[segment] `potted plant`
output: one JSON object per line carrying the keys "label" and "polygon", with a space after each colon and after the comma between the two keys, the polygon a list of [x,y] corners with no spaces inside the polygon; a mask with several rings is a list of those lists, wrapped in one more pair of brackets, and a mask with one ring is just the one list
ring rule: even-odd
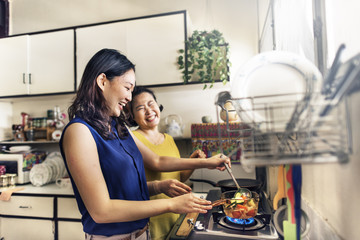
{"label": "potted plant", "polygon": [[211,32],[205,31],[197,31],[196,29],[185,43],[185,49],[180,49],[179,51],[180,55],[177,60],[180,70],[182,70],[184,84],[191,82],[199,82],[204,83],[204,89],[206,89],[209,83],[212,88],[215,81],[220,81],[226,84],[229,79],[229,72],[230,62],[228,58],[229,45],[226,42],[221,33],[217,30],[212,30]]}

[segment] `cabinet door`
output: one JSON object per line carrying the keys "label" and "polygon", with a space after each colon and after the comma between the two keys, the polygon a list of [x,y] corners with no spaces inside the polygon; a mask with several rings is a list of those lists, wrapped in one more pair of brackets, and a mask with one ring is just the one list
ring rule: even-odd
{"label": "cabinet door", "polygon": [[83,232],[83,228],[81,222],[61,221],[59,221],[58,224],[58,240],[74,240],[85,239],[85,233]]}
{"label": "cabinet door", "polygon": [[78,206],[76,202],[75,198],[63,198],[59,197],[58,200],[58,207],[57,205],[58,213],[58,218],[80,219],[81,219],[81,215],[79,211]]}
{"label": "cabinet door", "polygon": [[22,95],[27,93],[27,86],[26,82],[27,70],[27,44],[28,36],[20,36],[14,37],[0,39],[0,86],[0,96]]}
{"label": "cabinet door", "polygon": [[64,31],[59,31],[47,33],[31,35],[29,45],[29,74],[31,74],[31,79],[29,79],[30,89],[30,94],[58,93],[63,92],[71,92],[75,90],[74,83],[74,30],[66,30]]}
{"label": "cabinet door", "polygon": [[178,50],[184,48],[185,33],[184,18],[184,14],[175,14],[157,17],[141,19],[127,22],[127,51],[129,59],[136,65],[136,81],[137,85],[150,85],[178,83],[182,82],[181,72],[178,68],[177,63]]}
{"label": "cabinet door", "polygon": [[54,197],[39,197],[17,196],[12,196],[10,201],[5,202],[1,202],[0,207],[0,214],[7,215],[25,216],[34,217],[38,217],[53,218],[54,201]]}
{"label": "cabinet door", "polygon": [[77,88],[81,80],[82,75],[86,65],[93,55],[100,50],[104,48],[108,48],[115,49],[121,52],[126,55],[126,22],[119,22],[117,23],[104,24],[96,26],[80,28],[76,29],[76,38],[77,72]]}
{"label": "cabinet door", "polygon": [[152,85],[174,83],[182,83],[181,73],[176,64],[178,53],[177,51],[184,48],[185,33],[184,26],[184,14],[174,14],[162,16],[146,18],[115,23],[101,25],[76,29],[77,69],[77,84],[79,84],[86,64],[95,53],[103,48],[111,48],[116,49],[125,54],[136,66],[136,81],[137,85]]}
{"label": "cabinet door", "polygon": [[4,218],[0,218],[0,238],[7,240],[29,239],[44,240],[49,240],[54,239],[54,223],[49,220],[26,219]]}

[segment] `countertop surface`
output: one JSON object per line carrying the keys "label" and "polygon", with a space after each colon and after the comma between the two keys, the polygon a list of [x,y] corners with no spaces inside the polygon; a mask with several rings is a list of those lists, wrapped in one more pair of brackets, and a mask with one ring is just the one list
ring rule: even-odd
{"label": "countertop surface", "polygon": [[[57,195],[72,196],[74,195],[73,190],[71,187],[65,187],[61,188],[55,184],[49,184],[39,187],[37,187],[31,184],[28,184],[24,185],[18,185],[14,188],[25,188],[21,190],[14,192],[13,195],[21,194],[22,195],[27,195],[25,194],[34,195]],[[2,192],[8,190],[15,189],[13,188],[0,188],[0,192]]]}
{"label": "countertop surface", "polygon": [[[72,187],[64,187],[62,188],[53,183],[54,184],[49,184],[39,187],[37,187],[31,184],[22,185],[18,185],[14,188],[24,188],[23,190],[17,191],[12,194],[14,195],[28,195],[26,194],[33,195],[59,195],[70,196],[74,196],[73,190]],[[193,192],[194,196],[201,197],[205,199],[207,195],[207,193],[203,193]],[[5,191],[9,189],[14,189],[12,188],[0,188],[0,192]]]}

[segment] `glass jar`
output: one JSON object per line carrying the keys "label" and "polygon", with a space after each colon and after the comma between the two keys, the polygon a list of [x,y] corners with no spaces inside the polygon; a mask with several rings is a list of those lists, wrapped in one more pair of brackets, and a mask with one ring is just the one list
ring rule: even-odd
{"label": "glass jar", "polygon": [[4,188],[8,187],[8,176],[6,175],[1,175],[0,178],[0,188]]}
{"label": "glass jar", "polygon": [[41,125],[40,123],[41,128],[46,128],[47,126],[47,119],[48,118],[44,117],[40,119],[41,123]]}
{"label": "glass jar", "polygon": [[8,178],[8,187],[15,187],[16,185],[16,180],[17,174],[10,173],[12,174],[6,174]]}

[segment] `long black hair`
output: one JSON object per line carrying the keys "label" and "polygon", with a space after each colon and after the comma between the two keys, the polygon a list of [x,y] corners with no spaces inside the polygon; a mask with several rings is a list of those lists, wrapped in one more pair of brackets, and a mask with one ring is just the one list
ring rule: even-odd
{"label": "long black hair", "polygon": [[96,79],[101,73],[105,74],[107,79],[111,81],[116,77],[123,75],[131,69],[135,71],[135,65],[122,54],[118,51],[113,49],[102,49],[95,54],[86,65],[75,99],[68,110],[69,118],[71,120],[76,116],[80,117],[90,125],[105,139],[111,139],[113,136],[108,128],[114,118],[116,122],[116,129],[120,137],[127,137],[127,132],[125,124],[126,118],[123,112],[121,113],[119,117],[110,117],[108,114],[109,109],[108,108],[103,93],[97,84]]}
{"label": "long black hair", "polygon": [[[153,91],[148,88],[141,86],[135,86],[135,87],[132,93],[132,100],[130,103],[129,101],[128,110],[130,114],[129,115],[127,121],[128,124],[133,127],[138,126],[138,125],[134,119],[133,116],[134,116],[133,109],[133,102],[136,97],[142,93],[149,93],[154,99],[156,103],[157,101],[156,97]],[[163,106],[161,104],[159,105],[160,113],[163,109]]]}

